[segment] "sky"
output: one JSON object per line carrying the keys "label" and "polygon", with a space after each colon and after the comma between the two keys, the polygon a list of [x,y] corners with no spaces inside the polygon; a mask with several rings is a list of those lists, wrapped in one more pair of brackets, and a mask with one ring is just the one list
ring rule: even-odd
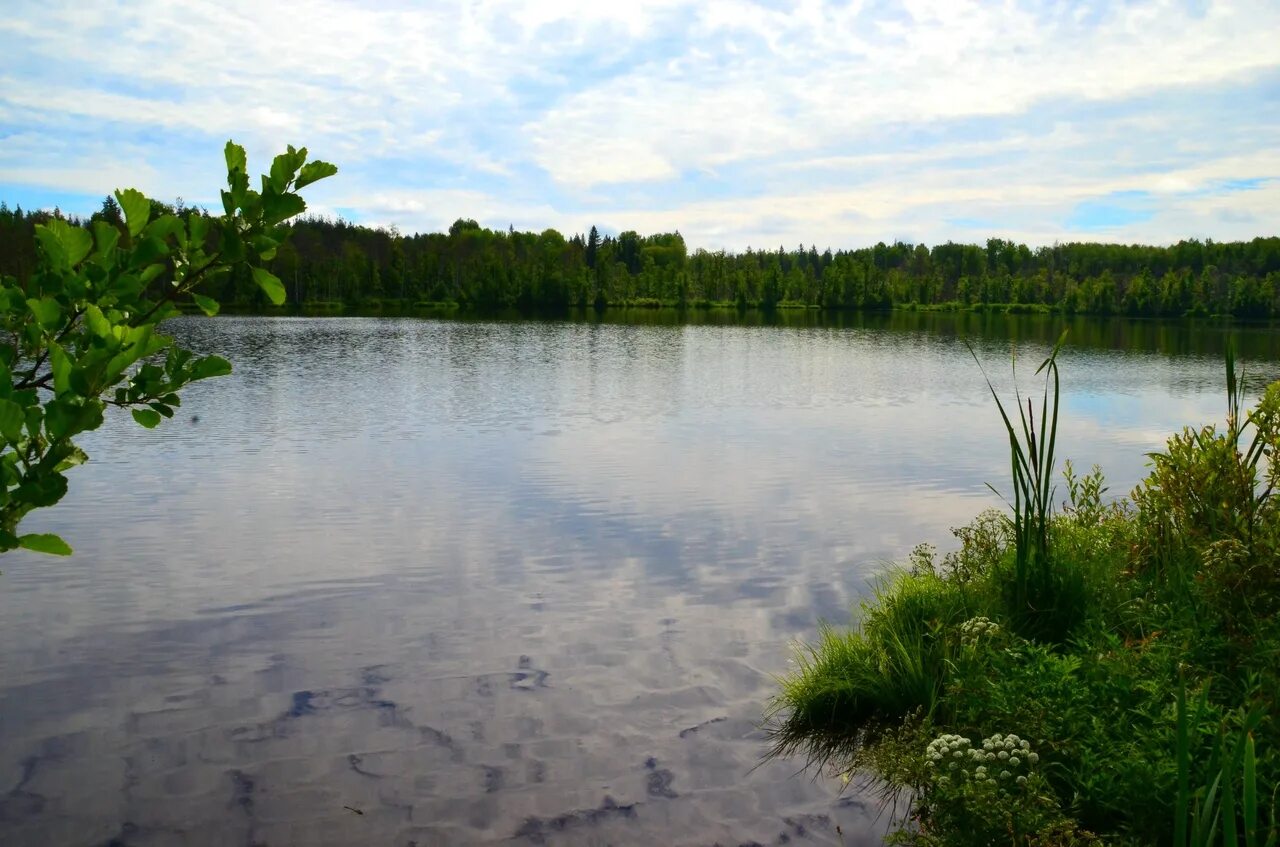
{"label": "sky", "polygon": [[980,243],[995,236],[1036,245],[1085,240],[1168,244],[1184,238],[1242,239],[1280,234],[1280,2],[933,2],[747,2],[743,0],[493,0],[418,3],[147,0],[124,3],[7,0],[0,22],[0,200],[88,214],[115,188],[136,187],[158,199],[214,206],[225,175],[221,150],[228,137],[248,147],[251,169],[266,170],[273,155],[291,143],[341,167],[339,176],[304,191],[314,212],[408,232],[444,230],[460,216],[494,228],[660,232],[679,230],[693,248],[861,247],[881,241]]}

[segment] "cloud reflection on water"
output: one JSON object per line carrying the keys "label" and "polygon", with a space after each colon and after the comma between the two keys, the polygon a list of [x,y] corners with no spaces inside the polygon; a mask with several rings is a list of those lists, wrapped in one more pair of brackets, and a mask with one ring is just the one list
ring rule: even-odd
{"label": "cloud reflection on water", "polygon": [[[830,784],[791,778],[796,762],[751,770],[765,746],[754,726],[793,638],[811,637],[820,618],[842,620],[876,571],[921,540],[947,545],[949,529],[997,501],[983,483],[1002,485],[1007,468],[998,418],[966,347],[947,333],[758,328],[230,319],[177,321],[173,329],[197,347],[230,356],[237,374],[192,390],[183,417],[151,433],[117,420],[95,435],[65,505],[31,523],[63,529],[78,551],[70,561],[8,556],[0,602],[0,740],[13,789],[0,800],[0,830],[23,841],[203,842],[224,829],[274,843],[429,838],[466,842],[538,837],[770,841],[800,820],[810,838],[832,841],[835,821],[852,833],[872,833],[857,797],[838,799]],[[1093,349],[1068,350],[1063,365],[1067,394],[1060,454],[1103,465],[1118,493],[1142,474],[1142,455],[1178,425],[1218,418],[1222,399],[1216,358]],[[1007,341],[989,337],[980,351],[995,381],[1008,386]],[[1044,353],[1034,339],[1019,353],[1025,363]]]}

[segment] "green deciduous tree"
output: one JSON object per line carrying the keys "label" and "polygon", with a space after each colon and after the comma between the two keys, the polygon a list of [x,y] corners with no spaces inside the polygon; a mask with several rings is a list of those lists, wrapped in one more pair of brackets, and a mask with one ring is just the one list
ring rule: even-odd
{"label": "green deciduous tree", "polygon": [[221,192],[223,214],[215,217],[194,209],[181,217],[158,207],[136,189],[122,190],[86,228],[55,217],[33,227],[38,256],[34,270],[28,277],[0,276],[0,552],[20,548],[65,555],[72,549],[54,534],[19,534],[19,524],[32,510],[56,504],[67,491],[66,471],[86,461],[87,455],[73,442],[77,435],[100,427],[108,407],[128,408],[139,425],[150,428],[173,416],[183,388],[194,381],[231,373],[231,364],[219,356],[198,356],[156,330],[161,321],[180,312],[176,304],[188,301],[210,316],[218,312],[219,302],[199,292],[202,285],[242,267],[271,302],[283,304],[286,292],[280,280],[262,265],[273,258],[286,234],[283,224],[307,208],[297,191],[336,172],[336,166],[320,161],[307,162],[307,150],[290,148],[275,158],[258,191],[251,188],[244,148],[226,143],[227,188]]}

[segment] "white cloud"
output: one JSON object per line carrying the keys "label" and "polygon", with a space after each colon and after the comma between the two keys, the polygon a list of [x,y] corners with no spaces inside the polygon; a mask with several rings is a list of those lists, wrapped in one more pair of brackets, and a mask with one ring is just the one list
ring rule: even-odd
{"label": "white cloud", "polygon": [[[956,2],[798,2],[785,8],[742,0],[601,3],[596,0],[500,0],[367,6],[341,0],[275,4],[198,0],[176,5],[147,0],[120,6],[26,2],[0,22],[0,47],[10,57],[0,81],[0,182],[94,196],[129,180],[163,197],[212,198],[222,139],[236,137],[259,163],[287,143],[302,143],[344,167],[340,180],[319,190],[320,202],[366,220],[435,227],[466,214],[495,226],[679,228],[698,246],[828,242],[836,247],[901,236],[941,240],[968,235],[948,220],[990,221],[992,231],[1042,241],[1065,237],[1072,205],[1116,191],[1147,191],[1159,196],[1154,217],[1105,235],[1166,241],[1194,233],[1223,238],[1274,232],[1280,222],[1270,186],[1226,195],[1212,191],[1214,180],[1280,177],[1273,150],[1280,135],[1273,81],[1280,72],[1280,6],[1258,0],[1212,4],[1201,14],[1162,0],[1113,6]],[[1221,97],[1241,98],[1229,122],[1211,107]]]}
{"label": "white cloud", "polygon": [[[1058,98],[1117,99],[1161,88],[1223,80],[1280,63],[1273,44],[1280,35],[1280,7],[1260,3],[1234,10],[1216,8],[1193,26],[1183,15],[1141,7],[1120,11],[1088,30],[1040,21],[1015,7],[960,3],[906,3],[913,22],[894,40],[877,39],[878,23],[848,11],[824,10],[809,2],[796,15],[765,11],[741,2],[713,2],[699,17],[698,37],[713,43],[724,34],[746,31],[761,39],[754,50],[718,54],[685,64],[673,74],[661,63],[645,64],[631,73],[568,98],[528,127],[535,139],[537,161],[560,182],[576,185],[633,180],[628,156],[600,146],[601,127],[610,127],[681,172],[757,157],[793,155],[841,144],[857,145],[893,124],[930,122],[960,117],[1013,114]],[[579,164],[590,157],[595,165],[585,172]],[[611,172],[612,180],[592,175]]]}

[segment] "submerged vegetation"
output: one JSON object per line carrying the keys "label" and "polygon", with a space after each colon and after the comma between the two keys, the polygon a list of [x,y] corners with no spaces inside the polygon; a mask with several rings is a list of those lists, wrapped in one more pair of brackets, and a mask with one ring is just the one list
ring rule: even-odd
{"label": "submerged vegetation", "polygon": [[[818,251],[815,245],[729,252],[690,250],[679,232],[642,235],[633,231],[601,235],[594,226],[586,235],[485,229],[472,220],[457,220],[446,233],[407,234],[318,218],[302,218],[289,225],[292,236],[269,262],[269,270],[283,281],[289,307],[314,313],[451,308],[482,312],[513,309],[527,313],[581,307],[789,309],[864,310],[906,309],[967,310],[1174,317],[1217,314],[1253,319],[1280,317],[1280,238],[1258,238],[1248,242],[1183,241],[1169,247],[1088,243],[1072,243],[1034,248],[993,237],[982,244],[879,244],[859,249]],[[56,215],[0,206],[0,271],[22,279],[34,268],[30,229]],[[215,283],[208,295],[243,309],[270,308],[248,270],[239,268]],[[109,197],[91,219],[119,223],[120,207]],[[188,214],[180,202],[164,212]]]}
{"label": "submerged vegetation", "polygon": [[1019,397],[1016,417],[997,401],[1010,441],[1013,493],[1010,515],[991,510],[956,532],[960,548],[939,558],[928,545],[915,549],[906,566],[882,578],[852,631],[825,627],[816,644],[801,649],[769,712],[774,756],[795,755],[911,799],[894,839],[913,845],[1219,844],[1258,847],[1277,844],[1280,773],[1280,505],[1274,490],[1280,478],[1280,383],[1272,384],[1253,408],[1245,409],[1233,355],[1227,353],[1227,426],[1184,430],[1152,457],[1151,473],[1126,500],[1108,502],[1100,470],[1080,475],[1066,462],[1064,508],[1054,514],[1053,461],[1059,387],[1056,348],[1039,370],[1047,379],[1039,407]]}

